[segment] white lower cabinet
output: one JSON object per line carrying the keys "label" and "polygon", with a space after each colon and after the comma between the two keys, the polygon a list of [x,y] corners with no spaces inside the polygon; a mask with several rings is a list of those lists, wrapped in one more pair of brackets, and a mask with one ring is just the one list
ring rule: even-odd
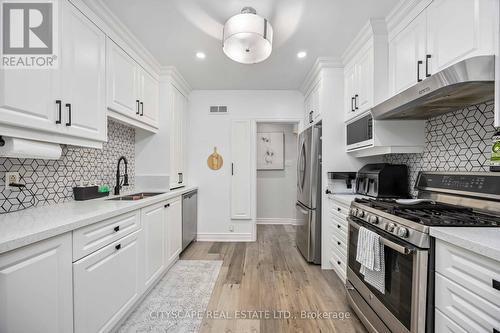
{"label": "white lower cabinet", "polygon": [[73,267],[74,283],[74,296],[75,332],[89,333],[94,332],[108,332],[130,308],[138,298],[141,292],[140,275],[141,249],[139,239],[140,232],[135,232],[113,243],[74,263]]}
{"label": "white lower cabinet", "polygon": [[324,240],[328,245],[324,247],[327,252],[326,254],[329,262],[329,266],[333,268],[336,273],[343,282],[346,281],[348,242],[348,224],[347,219],[349,207],[345,204],[333,199],[329,201],[330,204],[326,207],[327,211],[327,215],[329,222],[326,229],[326,236]]}
{"label": "white lower cabinet", "polygon": [[177,198],[168,202],[165,209],[165,223],[167,244],[166,245],[166,253],[165,257],[167,261],[167,266],[171,265],[172,263],[176,261],[182,249],[182,203],[181,196]]}
{"label": "white lower cabinet", "polygon": [[67,233],[61,236],[56,237],[15,250],[0,255],[0,332],[29,332],[52,333],[57,332],[64,333],[73,332],[73,308],[71,234]]}
{"label": "white lower cabinet", "polygon": [[500,331],[500,262],[491,259],[437,239],[436,244],[435,308],[436,319],[435,332],[482,332],[487,333]]}
{"label": "white lower cabinet", "polygon": [[141,209],[141,216],[144,238],[144,256],[143,260],[144,268],[144,287],[148,289],[164,271],[166,261],[165,258],[165,245],[166,241],[165,224],[165,209],[166,204],[163,202],[152,206]]}

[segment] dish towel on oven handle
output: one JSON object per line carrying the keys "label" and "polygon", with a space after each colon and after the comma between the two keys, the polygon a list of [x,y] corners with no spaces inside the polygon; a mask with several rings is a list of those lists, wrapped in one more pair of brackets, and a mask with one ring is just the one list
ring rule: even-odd
{"label": "dish towel on oven handle", "polygon": [[359,227],[358,237],[356,259],[361,265],[360,272],[364,277],[365,282],[371,285],[383,294],[385,293],[385,269],[384,246],[378,234],[364,227]]}

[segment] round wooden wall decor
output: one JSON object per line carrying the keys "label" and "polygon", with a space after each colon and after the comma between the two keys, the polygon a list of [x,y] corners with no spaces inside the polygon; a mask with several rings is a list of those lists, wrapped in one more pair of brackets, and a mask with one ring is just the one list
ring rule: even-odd
{"label": "round wooden wall decor", "polygon": [[214,152],[208,157],[207,162],[209,168],[213,170],[218,170],[222,167],[223,163],[223,160],[222,156],[217,153],[217,149],[218,148],[214,147]]}

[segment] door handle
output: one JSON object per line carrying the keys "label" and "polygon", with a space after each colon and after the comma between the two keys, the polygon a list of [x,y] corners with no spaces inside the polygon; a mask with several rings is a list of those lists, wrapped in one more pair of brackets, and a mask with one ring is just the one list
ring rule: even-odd
{"label": "door handle", "polygon": [[423,63],[420,59],[418,62],[417,60],[417,82],[421,82],[423,80],[421,79],[420,78],[420,65],[424,64]]}
{"label": "door handle", "polygon": [[136,114],[139,115],[140,113],[139,109],[140,103],[140,102],[137,98],[136,103]]}
{"label": "door handle", "polygon": [[355,111],[354,107],[354,103],[355,99],[354,97],[351,97],[351,111],[354,112]]}
{"label": "door handle", "polygon": [[234,163],[231,163],[231,175],[234,176]]}
{"label": "door handle", "polygon": [[68,108],[68,123],[67,121],[66,126],[71,126],[72,122],[72,116],[71,105],[72,104],[68,103],[64,105]]}
{"label": "door handle", "polygon": [[356,110],[360,109],[358,107],[358,101],[359,95],[357,94],[355,94],[354,98],[354,102],[355,110]]}
{"label": "door handle", "polygon": [[56,100],[56,104],[58,105],[58,120],[54,123],[58,124],[61,124],[62,112],[62,101],[60,100]]}
{"label": "door handle", "polygon": [[144,114],[144,105],[142,101],[140,102],[141,110],[140,116],[143,116]]}
{"label": "door handle", "polygon": [[308,215],[310,213],[307,211],[298,204],[296,204],[296,206],[300,212],[304,214],[304,215]]}
{"label": "door handle", "polygon": [[180,185],[183,181],[183,173],[178,173],[178,182]]}
{"label": "door handle", "polygon": [[426,77],[430,77],[432,75],[429,72],[429,59],[431,59],[431,56],[432,55],[428,54],[426,56],[426,64],[425,68],[426,72]]}

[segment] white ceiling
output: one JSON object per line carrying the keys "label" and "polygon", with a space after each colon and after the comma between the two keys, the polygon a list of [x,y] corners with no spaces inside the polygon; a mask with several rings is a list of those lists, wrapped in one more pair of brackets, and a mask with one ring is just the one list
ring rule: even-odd
{"label": "white ceiling", "polygon": [[[318,57],[340,57],[352,39],[370,17],[376,18],[385,17],[399,0],[140,0],[105,0],[106,4],[155,57],[163,66],[174,65],[194,89],[297,89]],[[245,6],[253,6],[261,16],[268,18],[274,29],[274,40],[273,51],[270,57],[262,63],[253,65],[244,65],[233,62],[223,54],[221,44],[222,28],[225,21],[230,17],[238,13]],[[308,52],[305,59],[298,59],[296,53],[303,50]],[[204,60],[197,59],[195,55],[199,50],[207,54]]]}

